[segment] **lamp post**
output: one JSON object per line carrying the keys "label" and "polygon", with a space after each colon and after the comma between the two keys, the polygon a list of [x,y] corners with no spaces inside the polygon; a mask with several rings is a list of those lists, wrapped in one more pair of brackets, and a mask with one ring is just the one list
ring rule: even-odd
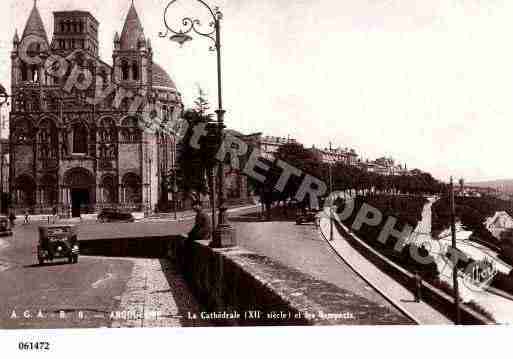
{"label": "lamp post", "polygon": [[178,192],[177,179],[177,168],[175,164],[170,171],[170,173],[173,178],[173,182],[168,181],[167,186],[168,184],[168,190],[172,193],[173,199],[173,203],[174,219],[177,220],[177,196]]}
{"label": "lamp post", "polygon": [[[209,24],[209,30],[205,32],[200,29],[201,23],[199,19],[191,17],[186,17],[181,20],[182,28],[178,30],[173,29],[167,22],[167,13],[171,7],[178,0],[172,0],[167,5],[164,11],[164,22],[166,29],[165,33],[159,32],[160,37],[169,37],[170,40],[176,42],[182,46],[184,43],[193,40],[189,34],[195,34],[199,36],[205,37],[213,41],[214,45],[210,47],[210,51],[215,51],[217,55],[217,75],[218,109],[215,111],[217,115],[217,129],[218,143],[222,145],[223,130],[225,129],[224,120],[225,110],[223,109],[222,94],[222,77],[221,54],[221,23],[223,16],[218,7],[212,8],[202,0],[195,0],[208,10],[212,18]],[[230,247],[236,245],[232,227],[227,222],[224,188],[224,164],[220,162],[217,169],[218,195],[218,224],[216,230],[215,228],[211,245],[214,247]],[[216,223],[214,217],[212,223]]]}
{"label": "lamp post", "polygon": [[[332,165],[334,165],[330,162],[328,163],[329,179],[329,186],[330,196],[333,196],[333,182]],[[334,240],[333,239],[333,207],[330,200],[329,214],[330,212],[330,241]]]}
{"label": "lamp post", "polygon": [[[0,193],[1,199],[0,197],[1,210],[4,210],[4,154],[4,150],[1,145],[0,148],[0,188],[1,188]],[[8,105],[8,101],[9,97],[11,97],[7,92],[4,86],[0,84],[0,120],[2,120],[2,123],[0,123],[0,126],[3,126],[3,121],[1,118],[1,111],[4,105]]]}
{"label": "lamp post", "polygon": [[[458,274],[457,261],[453,261],[453,288],[454,292],[455,312],[455,324],[461,324],[460,304],[459,291]],[[451,228],[452,246],[454,253],[457,251],[456,230],[455,223],[455,207],[454,188],[453,179],[451,176],[450,183],[450,197],[451,219]]]}

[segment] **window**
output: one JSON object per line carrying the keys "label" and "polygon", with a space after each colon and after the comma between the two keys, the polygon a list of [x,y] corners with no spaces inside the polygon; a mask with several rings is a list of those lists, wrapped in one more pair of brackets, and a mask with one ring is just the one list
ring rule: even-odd
{"label": "window", "polygon": [[28,79],[28,71],[26,64],[22,62],[21,65],[21,73],[22,81],[27,81]]}
{"label": "window", "polygon": [[132,65],[133,80],[139,80],[139,69],[137,61],[136,63],[135,61]]}
{"label": "window", "polygon": [[65,32],[65,26],[64,22],[61,22],[60,25],[60,30],[61,32]]}
{"label": "window", "polygon": [[122,80],[129,80],[129,65],[127,61],[123,59],[121,67],[122,73]]}
{"label": "window", "polygon": [[83,124],[76,124],[73,128],[73,153],[80,154],[86,154],[88,148],[87,144],[88,132],[86,126]]}
{"label": "window", "polygon": [[39,77],[38,68],[36,65],[32,65],[31,68],[31,79],[29,79],[33,82],[37,82],[39,81]]}

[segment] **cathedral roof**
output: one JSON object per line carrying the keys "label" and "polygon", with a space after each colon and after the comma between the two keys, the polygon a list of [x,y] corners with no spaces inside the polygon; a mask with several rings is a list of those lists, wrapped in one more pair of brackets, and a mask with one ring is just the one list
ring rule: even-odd
{"label": "cathedral roof", "polygon": [[132,2],[131,6],[127,15],[120,39],[120,50],[137,50],[138,46],[137,47],[138,41],[141,37],[144,38],[144,32],[138,15],[133,2]]}
{"label": "cathedral roof", "polygon": [[37,1],[34,1],[34,6],[31,12],[23,32],[22,39],[29,35],[34,35],[39,36],[45,39],[48,44],[48,39],[42,19],[39,12],[37,8]]}
{"label": "cathedral roof", "polygon": [[153,63],[152,71],[153,73],[152,77],[153,85],[154,86],[165,87],[176,90],[176,86],[174,82],[166,71],[159,65],[155,63]]}

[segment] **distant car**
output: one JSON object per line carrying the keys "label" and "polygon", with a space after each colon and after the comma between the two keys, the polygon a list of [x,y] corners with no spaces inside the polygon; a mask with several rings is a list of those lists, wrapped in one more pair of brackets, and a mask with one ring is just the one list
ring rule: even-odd
{"label": "distant car", "polygon": [[134,216],[129,212],[121,210],[114,208],[108,208],[101,210],[101,211],[98,216],[98,222],[104,223],[107,222],[134,222],[135,220]]}
{"label": "distant car", "polygon": [[297,212],[296,219],[296,225],[300,225],[304,223],[312,223],[317,224],[317,217],[318,211],[316,210],[299,209]]}
{"label": "distant car", "polygon": [[11,236],[13,233],[9,223],[9,219],[5,216],[0,216],[0,236]]}

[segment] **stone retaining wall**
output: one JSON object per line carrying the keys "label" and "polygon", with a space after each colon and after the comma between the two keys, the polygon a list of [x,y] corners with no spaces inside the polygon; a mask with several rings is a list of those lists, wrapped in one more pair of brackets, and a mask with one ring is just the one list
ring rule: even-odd
{"label": "stone retaining wall", "polygon": [[[413,324],[407,319],[383,310],[379,312],[369,313],[370,302],[332,284],[318,280],[306,274],[281,264],[267,257],[259,255],[238,247],[227,249],[214,249],[209,247],[207,242],[189,242],[183,239],[170,241],[168,255],[181,270],[197,299],[210,311],[237,311],[242,317],[237,325],[291,325],[382,324]],[[244,318],[244,312],[259,310],[262,314],[259,319]],[[329,318],[327,314],[340,315],[351,313],[357,317]],[[305,313],[315,314],[313,318]],[[319,316],[321,312],[326,316]],[[274,313],[277,317],[272,317]]]}
{"label": "stone retaining wall", "polygon": [[284,265],[269,258],[238,247],[223,249],[210,248],[207,242],[190,242],[181,236],[152,236],[154,237],[86,240],[80,241],[81,253],[89,255],[168,258],[184,277],[195,297],[204,308],[206,313],[239,313],[239,320],[215,320],[216,324],[253,326],[258,325],[332,325],[363,324],[367,325],[384,324],[413,324],[411,320],[393,312],[351,292]]}

